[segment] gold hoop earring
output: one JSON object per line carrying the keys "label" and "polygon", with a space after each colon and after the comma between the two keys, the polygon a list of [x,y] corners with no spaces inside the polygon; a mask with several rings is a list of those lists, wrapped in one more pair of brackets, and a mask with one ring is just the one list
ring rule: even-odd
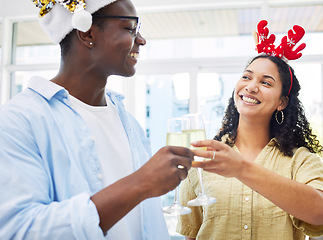
{"label": "gold hoop earring", "polygon": [[[275,118],[277,123],[280,125],[282,124],[284,120],[284,116],[283,111],[276,111]],[[281,121],[278,120],[278,112],[282,113],[281,114]]]}

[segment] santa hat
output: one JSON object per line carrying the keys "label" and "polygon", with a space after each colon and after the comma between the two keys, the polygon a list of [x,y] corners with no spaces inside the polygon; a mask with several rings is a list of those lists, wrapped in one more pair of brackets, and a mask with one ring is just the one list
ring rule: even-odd
{"label": "santa hat", "polygon": [[53,42],[60,43],[65,37],[69,33],[74,29],[81,30],[79,31],[85,32],[89,30],[92,24],[92,16],[91,14],[104,7],[116,1],[117,0],[32,0],[35,5],[40,9],[39,18],[40,24]]}

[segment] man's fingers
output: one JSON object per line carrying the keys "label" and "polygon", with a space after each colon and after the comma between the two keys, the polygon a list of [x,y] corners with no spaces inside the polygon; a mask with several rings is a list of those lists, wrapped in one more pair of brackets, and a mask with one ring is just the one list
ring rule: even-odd
{"label": "man's fingers", "polygon": [[185,168],[183,169],[178,169],[179,172],[178,175],[181,181],[185,179],[186,178],[188,174],[188,170]]}
{"label": "man's fingers", "polygon": [[183,169],[181,170],[185,169],[185,167],[181,165],[178,165],[177,168],[179,169]]}
{"label": "man's fingers", "polygon": [[191,163],[193,159],[193,157],[186,157],[178,156],[174,162],[175,165],[178,169],[183,170],[184,170],[188,171],[191,167]]}
{"label": "man's fingers", "polygon": [[194,154],[191,150],[185,147],[171,146],[167,146],[172,153],[178,155],[182,156],[187,157],[193,158]]}

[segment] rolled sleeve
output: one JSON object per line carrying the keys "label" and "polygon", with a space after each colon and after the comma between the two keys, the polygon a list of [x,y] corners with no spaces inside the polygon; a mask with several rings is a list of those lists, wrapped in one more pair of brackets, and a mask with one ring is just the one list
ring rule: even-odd
{"label": "rolled sleeve", "polygon": [[102,230],[99,226],[100,219],[97,211],[96,207],[93,202],[92,202],[88,193],[84,193],[72,198],[69,204],[71,215],[72,226],[73,234],[76,239],[104,239]]}
{"label": "rolled sleeve", "polygon": [[[305,184],[319,190],[323,191],[323,165],[321,160],[316,154],[310,153],[307,149],[303,148],[299,148],[293,157],[294,159],[294,163],[293,174],[292,178],[297,181]],[[292,220],[295,227],[303,231],[306,235],[314,237],[323,236],[323,225],[317,225],[319,226],[309,224],[294,217],[290,216]]]}

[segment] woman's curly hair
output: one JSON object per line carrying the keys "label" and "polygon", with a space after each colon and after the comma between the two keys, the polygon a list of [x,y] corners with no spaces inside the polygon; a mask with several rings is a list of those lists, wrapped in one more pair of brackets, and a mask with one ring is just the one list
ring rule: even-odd
{"label": "woman's curly hair", "polygon": [[[282,60],[276,57],[265,55],[259,55],[254,58],[251,61],[248,65],[257,59],[264,58],[271,60],[277,66],[283,86],[281,96],[287,96],[291,82],[289,67],[292,73],[293,82],[290,94],[289,95],[289,102],[287,106],[283,111],[284,115],[284,122],[280,125],[278,124],[275,117],[277,110],[273,113],[270,124],[270,130],[271,138],[275,138],[277,142],[279,150],[287,156],[293,156],[293,148],[306,147],[311,153],[322,153],[322,147],[319,142],[316,135],[313,133],[305,114],[304,108],[298,97],[299,95],[300,85],[298,80],[294,74],[294,70],[286,63]],[[235,106],[233,95],[231,97],[222,122],[222,126],[218,133],[214,138],[216,140],[221,140],[224,135],[228,134],[227,144],[232,146],[235,142],[237,135],[237,130],[239,122],[239,114]]]}

